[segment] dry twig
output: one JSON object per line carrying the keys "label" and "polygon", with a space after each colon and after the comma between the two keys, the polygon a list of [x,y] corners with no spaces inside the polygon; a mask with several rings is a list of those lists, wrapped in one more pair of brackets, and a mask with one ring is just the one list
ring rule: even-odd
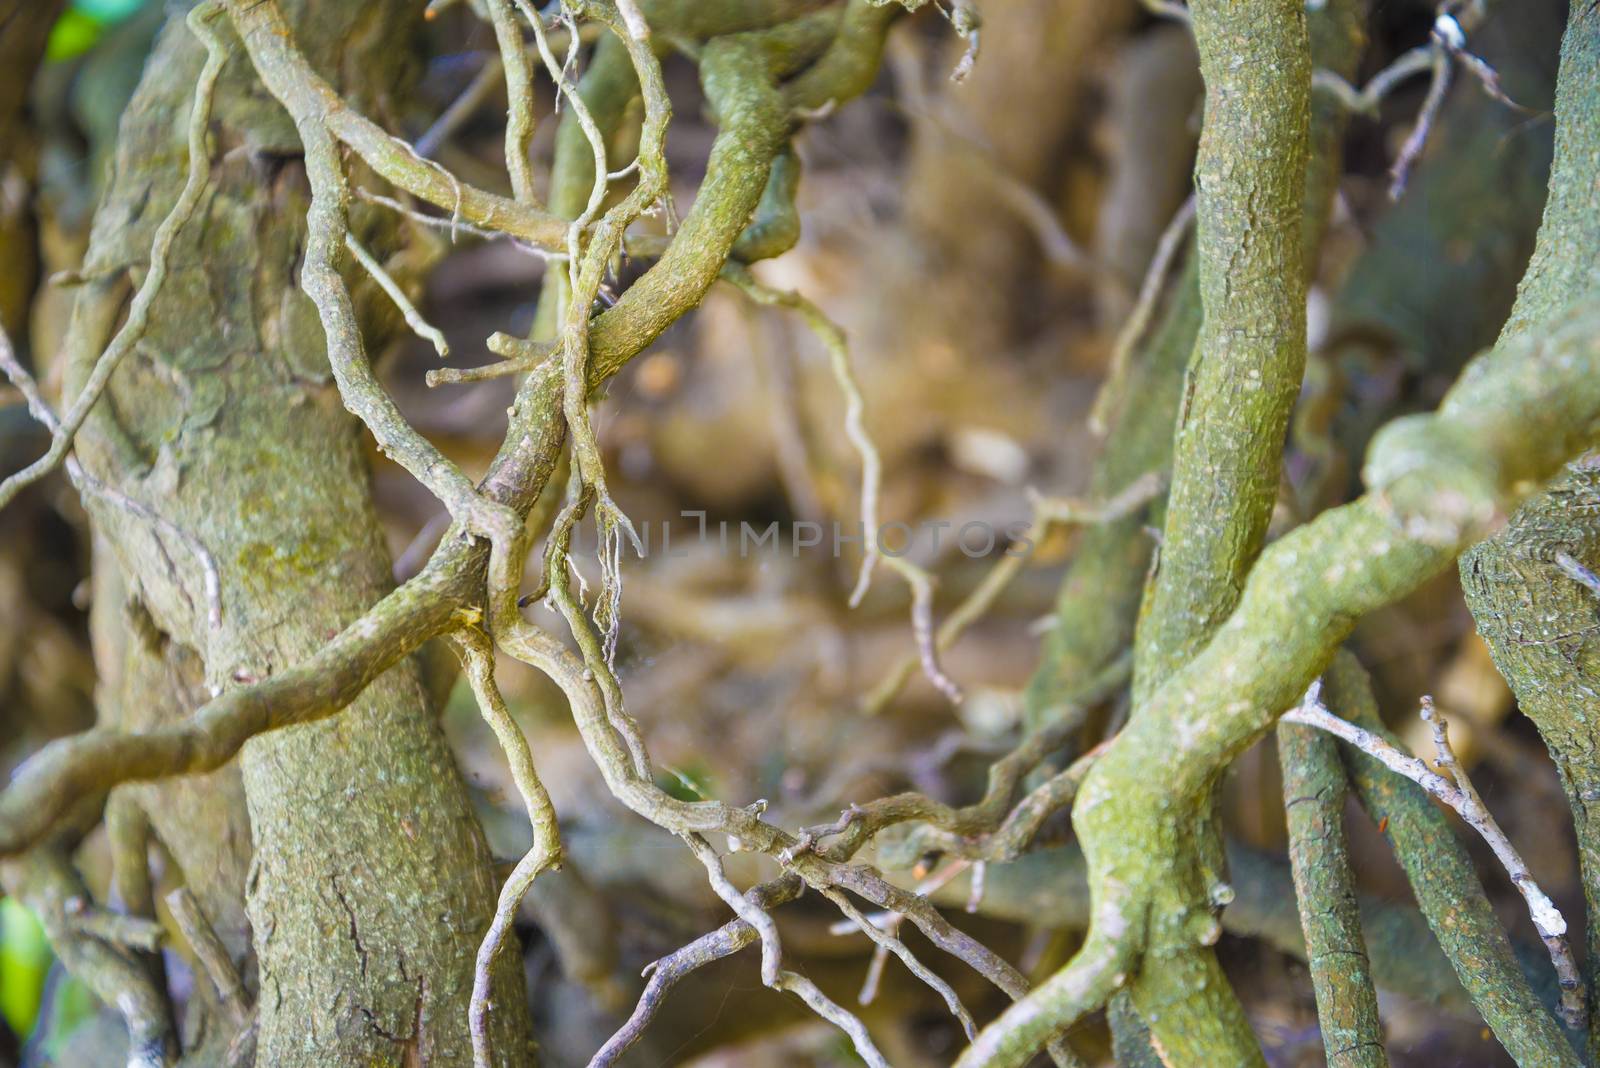
{"label": "dry twig", "polygon": [[1420,715],[1432,726],[1437,751],[1435,762],[1449,774],[1449,779],[1431,770],[1422,760],[1400,751],[1382,738],[1331,713],[1322,702],[1320,680],[1307,691],[1299,706],[1284,714],[1283,720],[1318,728],[1332,734],[1384,764],[1388,769],[1409,779],[1456,812],[1486,841],[1525,900],[1531,920],[1550,954],[1562,992],[1561,1015],[1568,1028],[1581,1028],[1588,1017],[1580,974],[1566,939],[1567,924],[1563,916],[1529,873],[1526,864],[1482,802],[1450,746],[1445,719],[1434,709],[1431,698],[1424,696]]}
{"label": "dry twig", "polygon": [[350,232],[345,233],[345,246],[395,305],[412,331],[430,343],[440,358],[447,358],[449,354],[448,344],[442,332],[426,321],[398,284],[382,265]]}
{"label": "dry twig", "polygon": [[1438,5],[1428,42],[1405,52],[1369,80],[1359,91],[1330,70],[1318,70],[1313,73],[1313,87],[1329,92],[1350,110],[1375,116],[1378,105],[1394,89],[1415,74],[1430,73],[1429,88],[1414,125],[1391,167],[1390,199],[1399,200],[1403,195],[1414,167],[1423,152],[1451,85],[1453,68],[1458,64],[1475,78],[1484,92],[1499,102],[1523,112],[1527,110],[1504,94],[1497,72],[1489,63],[1466,48],[1468,36],[1486,17],[1487,6],[1480,2],[1459,3],[1454,0],[1443,0]]}
{"label": "dry twig", "polygon": [[[1034,518],[1030,527],[1007,549],[978,586],[952,611],[939,628],[933,642],[938,653],[947,652],[971,626],[984,616],[1026,565],[1037,545],[1055,529],[1115,521],[1132,513],[1161,493],[1165,482],[1159,473],[1151,472],[1135,480],[1107,502],[1093,502],[1033,495]],[[886,708],[904,686],[917,661],[909,657],[898,662],[862,699],[863,712],[874,716]]]}

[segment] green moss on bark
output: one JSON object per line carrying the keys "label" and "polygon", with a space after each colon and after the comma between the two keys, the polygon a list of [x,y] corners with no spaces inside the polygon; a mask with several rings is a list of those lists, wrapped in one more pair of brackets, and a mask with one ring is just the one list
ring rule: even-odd
{"label": "green moss on bark", "polygon": [[1509,337],[1545,320],[1600,284],[1600,152],[1600,10],[1592,0],[1571,0],[1571,13],[1563,40],[1555,104],[1557,120],[1555,153],[1550,186],[1535,251],[1519,287],[1517,301],[1501,338]]}

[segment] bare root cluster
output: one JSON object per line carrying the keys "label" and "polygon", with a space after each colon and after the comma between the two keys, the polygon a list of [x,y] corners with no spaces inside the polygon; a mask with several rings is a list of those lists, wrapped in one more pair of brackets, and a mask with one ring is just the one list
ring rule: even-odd
{"label": "bare root cluster", "polygon": [[[1138,643],[993,764],[982,799],[959,808],[914,792],[849,805],[834,822],[787,831],[766,817],[766,802],[681,801],[662,789],[614,666],[624,595],[620,560],[639,535],[612,496],[589,411],[593,392],[724,279],[759,304],[795,311],[825,346],[846,411],[843,434],[861,461],[860,519],[876,531],[883,471],[844,334],[807,298],[764,285],[749,264],[785,250],[795,237],[792,140],[801,126],[870,86],[897,6],[880,0],[795,5],[768,25],[688,40],[637,0],[486,0],[510,107],[504,136],[510,198],[475,187],[428,157],[453,120],[413,146],[359,113],[307,63],[276,0],[207,0],[188,19],[209,50],[189,121],[189,182],[156,233],[147,271],[121,328],[59,417],[5,345],[0,363],[52,437],[47,455],[0,487],[0,505],[61,461],[80,490],[159,523],[140,503],[96,482],[70,455],[74,435],[147,324],[176,233],[190,221],[207,183],[210,97],[235,45],[299,130],[312,196],[300,282],[319,314],[339,395],[384,451],[441,501],[453,524],[427,566],[301,665],[221,693],[183,724],[131,736],[90,732],[39,753],[0,796],[0,855],[41,857],[78,796],[117,784],[218,768],[257,733],[333,716],[375,678],[434,636],[450,635],[534,827],[533,844],[506,881],[478,954],[469,1025],[477,1064],[492,1065],[490,980],[529,885],[564,857],[557,815],[494,677],[497,652],[534,667],[558,686],[605,785],[631,811],[681,839],[735,919],[649,966],[638,1006],[590,1063],[611,1065],[642,1035],[673,986],[696,969],[757,944],[763,984],[795,995],[845,1034],[868,1065],[888,1064],[860,1019],[788,966],[772,913],[810,889],[876,946],[862,1001],[892,954],[941,999],[971,1042],[959,1065],[1020,1065],[1046,1047],[1059,1065],[1077,1063],[1063,1032],[1125,991],[1175,1063],[1258,1063],[1260,1055],[1211,953],[1231,894],[1207,818],[1215,782],[1231,760],[1280,721],[1323,729],[1423,786],[1483,834],[1523,895],[1560,978],[1564,1023],[1583,1027],[1587,1010],[1561,917],[1479,799],[1434,716],[1442,775],[1324,707],[1315,684],[1360,616],[1406,595],[1483,535],[1513,499],[1584,448],[1600,415],[1600,305],[1591,286],[1560,315],[1484,354],[1436,412],[1394,423],[1370,450],[1366,494],[1266,545],[1282,445],[1305,360],[1302,216],[1313,88],[1367,112],[1403,77],[1430,71],[1432,88],[1392,175],[1398,197],[1458,66],[1500,98],[1496,73],[1466,47],[1483,5],[1443,5],[1431,38],[1359,89],[1312,64],[1301,0],[1145,5],[1192,25],[1210,88],[1198,190],[1166,230],[1092,418],[1100,432],[1143,415],[1126,382],[1192,221],[1204,318],[1172,457],[1098,500],[1035,499],[1032,534],[1126,521],[1166,494],[1166,536]],[[544,306],[532,336],[488,339],[504,362],[487,369],[430,373],[430,386],[521,375],[506,435],[488,476],[476,483],[405,419],[372,370],[347,277],[349,255],[443,358],[449,348],[351,231],[348,207],[357,197],[450,233],[513,241],[547,260]],[[944,919],[927,895],[965,870],[981,898],[986,866],[1016,860],[1068,811],[1089,863],[1093,917],[1080,952],[1036,990],[1016,968]],[[951,703],[964,698],[940,657],[1022,571],[1027,554],[1010,552],[941,625],[934,622],[933,575],[867,539],[851,603],[858,604],[880,563],[908,586],[915,648],[863,701],[870,711],[888,704],[917,667]],[[670,197],[665,141],[672,110],[660,58],[669,46],[691,52],[719,130],[693,208],[680,218]],[[643,114],[637,156],[618,167],[607,155],[615,132],[575,80],[583,41],[596,30],[620,43]],[[982,1029],[951,986],[899,937],[905,922],[1005,993],[1013,1007]],[[580,135],[557,153],[543,203],[528,151],[539,121],[532,83],[541,67]],[[243,1037],[251,1028],[241,984],[191,900],[172,905]],[[547,531],[528,517],[567,448],[572,461],[563,504]],[[574,583],[573,534],[587,520],[601,545],[598,588]],[[1126,724],[1084,744],[1088,712],[1132,684]],[[908,891],[856,858],[871,847],[916,865],[928,879]],[[742,889],[724,871],[726,853],[762,853],[780,874]],[[221,577],[204,544],[174,529],[205,573],[212,624],[221,617]],[[531,599],[555,608],[568,632],[558,638],[522,614]],[[623,256],[653,264],[619,294],[612,287]],[[972,8],[958,3],[947,15],[973,46],[980,37]],[[1220,483],[1238,508],[1222,516],[1201,506]],[[72,937],[124,940],[78,917]],[[529,558],[543,538],[533,593],[523,590]],[[638,222],[664,219],[665,237],[640,237]],[[1527,1048],[1550,1050],[1550,1033],[1533,1026]],[[1593,574],[1573,560],[1567,572],[1591,587]],[[1578,15],[1573,32],[1595,33],[1593,15]],[[130,1023],[151,1017],[131,1001]]]}

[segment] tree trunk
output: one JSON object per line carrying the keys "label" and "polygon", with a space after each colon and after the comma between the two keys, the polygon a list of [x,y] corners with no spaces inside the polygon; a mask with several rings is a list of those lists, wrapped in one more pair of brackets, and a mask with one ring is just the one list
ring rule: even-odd
{"label": "tree trunk", "polygon": [[[308,196],[293,127],[237,58],[225,72],[214,109],[211,183],[200,207],[180,234],[148,334],[122,367],[79,443],[89,470],[185,533],[182,540],[122,507],[91,501],[94,517],[136,586],[130,591],[172,657],[193,658],[212,694],[273,674],[304,659],[391,587],[390,566],[370,496],[361,438],[333,388],[320,324],[297,284]],[[470,1064],[467,1013],[475,951],[496,897],[489,855],[413,658],[383,676],[338,718],[254,738],[240,755],[255,850],[247,904],[260,971],[259,1060],[274,1066]],[[154,227],[175,199],[184,179],[183,130],[203,51],[179,17],[166,27],[122,122],[113,178],[99,210],[67,350],[70,395],[104,346],[124,302],[124,274],[143,271]],[[298,37],[314,64],[354,101],[370,109],[402,91],[413,64],[404,34],[417,5],[384,0],[369,4],[287,4]],[[494,1000],[517,1010],[492,1014],[498,1063],[525,1063],[527,1043],[520,974],[507,956]],[[221,622],[211,622],[203,572],[190,540],[206,547],[220,577]],[[380,256],[393,246],[381,220],[365,220],[364,237]]]}

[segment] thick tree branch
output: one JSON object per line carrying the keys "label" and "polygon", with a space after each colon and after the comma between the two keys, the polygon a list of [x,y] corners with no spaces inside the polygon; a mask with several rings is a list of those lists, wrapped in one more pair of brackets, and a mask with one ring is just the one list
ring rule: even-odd
{"label": "thick tree branch", "polygon": [[[1538,482],[1592,439],[1600,414],[1600,295],[1595,293],[1546,325],[1479,356],[1434,414],[1396,420],[1375,440],[1366,469],[1369,492],[1283,538],[1263,553],[1251,574],[1239,606],[1204,650],[1149,698],[1091,771],[1074,808],[1075,824],[1089,858],[1097,927],[1143,950],[1153,971],[1168,974],[1175,954],[1191,953],[1216,939],[1215,920],[1200,905],[1224,895],[1191,853],[1192,821],[1217,775],[1303,693],[1362,615],[1400,598],[1443,569],[1484,530],[1518,487]],[[1035,1033],[1039,1016],[1059,1021],[1078,999],[1037,994],[990,1026],[998,1035]],[[1033,1045],[990,1038],[1011,1053],[993,1064],[1020,1064]],[[985,1062],[969,1054],[962,1068]]]}
{"label": "thick tree branch", "polygon": [[[1237,603],[1240,589],[1262,546],[1278,490],[1282,448],[1305,363],[1306,172],[1309,155],[1311,53],[1304,5],[1291,0],[1240,3],[1197,2],[1190,10],[1207,97],[1196,171],[1196,250],[1203,315],[1174,434],[1172,476],[1162,540],[1135,637],[1134,716],[1143,715],[1144,699],[1199,650]],[[1207,948],[1194,947],[1195,962],[1162,956],[1162,966],[1145,969],[1130,992],[1163,1047],[1180,1060],[1223,1060],[1243,1064],[1259,1061],[1256,1042],[1227,983],[1209,981],[1218,970]],[[1195,816],[1197,844],[1207,866],[1222,865],[1208,800]]]}
{"label": "thick tree branch", "polygon": [[1254,0],[1248,3],[1199,2],[1193,7],[1193,23],[1207,89],[1206,115],[1196,169],[1196,231],[1203,318],[1178,419],[1162,549],[1137,638],[1135,692],[1143,697],[1191,657],[1232,609],[1264,538],[1279,483],[1280,454],[1305,361],[1304,194],[1309,131],[1310,56],[1303,4],[1287,0]]}

